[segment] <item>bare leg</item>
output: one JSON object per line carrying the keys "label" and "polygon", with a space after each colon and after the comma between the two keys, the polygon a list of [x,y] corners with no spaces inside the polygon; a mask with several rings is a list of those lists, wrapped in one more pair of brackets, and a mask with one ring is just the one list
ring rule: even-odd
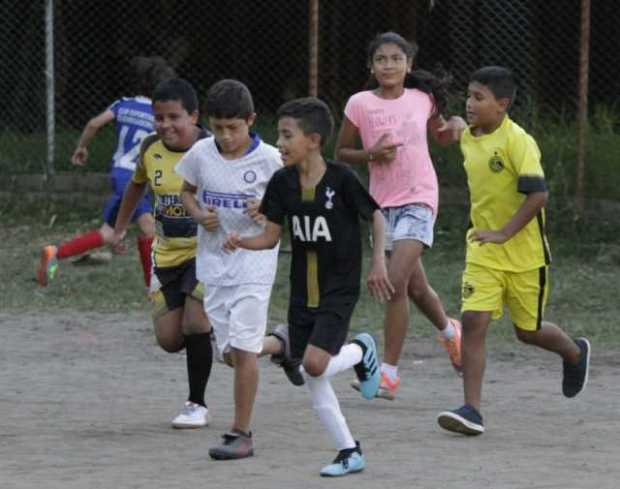
{"label": "bare leg", "polygon": [[402,240],[394,242],[394,249],[390,257],[388,265],[388,276],[396,291],[390,301],[386,304],[384,324],[384,362],[393,365],[397,365],[401,354],[409,323],[409,302],[407,294],[409,281],[415,265],[420,257],[423,249],[422,243],[414,240]]}
{"label": "bare leg", "polygon": [[491,312],[476,312],[468,311],[463,314],[462,321],[463,326],[462,347],[463,377],[465,403],[470,405],[480,411],[482,383],[486,361],[486,352],[485,343],[487,330],[491,319]]}
{"label": "bare leg", "polygon": [[258,373],[257,354],[233,348],[232,353],[234,360],[235,369],[234,376],[234,387],[235,417],[233,426],[233,430],[238,430],[247,433],[249,432],[253,408],[256,396],[258,381]]}
{"label": "bare leg", "polygon": [[543,321],[540,329],[536,331],[529,331],[521,330],[515,324],[515,331],[518,339],[526,344],[533,345],[558,354],[566,361],[571,364],[577,364],[580,358],[580,349],[575,343],[563,330],[553,323]]}
{"label": "bare leg", "polygon": [[180,307],[168,312],[154,320],[154,328],[157,341],[161,348],[168,352],[177,352],[183,349],[184,345],[184,340],[182,327],[183,315],[183,308]]}
{"label": "bare leg", "polygon": [[438,295],[428,282],[422,262],[421,255],[416,261],[408,286],[408,297],[415,303],[417,307],[432,323],[439,331],[444,330],[448,322],[448,318],[446,314],[442,303]]}

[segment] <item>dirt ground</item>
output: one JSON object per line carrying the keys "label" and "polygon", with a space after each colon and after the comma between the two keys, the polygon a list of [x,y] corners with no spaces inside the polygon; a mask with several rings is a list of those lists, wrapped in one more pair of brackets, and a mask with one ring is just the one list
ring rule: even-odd
{"label": "dirt ground", "polygon": [[231,422],[232,372],[221,364],[215,365],[206,395],[213,418],[209,428],[190,432],[173,430],[169,423],[186,397],[184,354],[166,354],[155,346],[147,315],[66,314],[17,316],[0,313],[0,487],[49,489],[134,488],[310,488],[331,486],[341,488],[503,488],[614,489],[620,486],[620,393],[618,352],[594,350],[590,380],[586,393],[574,400],[564,399],[560,391],[560,362],[553,355],[510,343],[502,353],[491,353],[487,367],[483,413],[488,432],[478,438],[465,438],[442,432],[435,422],[438,412],[461,404],[461,385],[438,346],[428,340],[408,344],[401,366],[403,381],[397,401],[364,401],[348,385],[352,375],[341,374],[334,381],[344,412],[368,459],[368,468],[363,473],[336,480],[320,479],[317,470],[336,455],[312,410],[306,390],[288,385],[281,371],[262,359],[261,377],[254,421],[256,456],[243,461],[223,462],[210,461],[207,452]]}

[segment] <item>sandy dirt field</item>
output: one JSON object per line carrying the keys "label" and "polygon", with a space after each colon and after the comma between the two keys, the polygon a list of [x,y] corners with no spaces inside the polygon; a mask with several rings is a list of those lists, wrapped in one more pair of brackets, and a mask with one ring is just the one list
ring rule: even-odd
{"label": "sandy dirt field", "polygon": [[282,372],[265,360],[261,361],[261,379],[254,420],[256,456],[242,461],[218,462],[209,460],[207,450],[229,426],[232,415],[232,371],[217,363],[206,393],[213,420],[208,428],[191,432],[173,430],[169,424],[186,397],[185,355],[167,354],[156,347],[147,315],[60,314],[17,316],[0,313],[0,487],[49,489],[136,488],[327,488],[483,488],[608,489],[620,487],[620,352],[594,350],[589,387],[583,395],[571,401],[560,395],[561,365],[555,356],[510,342],[501,351],[489,354],[483,408],[487,432],[479,438],[465,438],[442,432],[435,422],[439,411],[461,405],[461,384],[438,346],[428,340],[409,342],[401,365],[403,382],[397,401],[364,401],[348,386],[351,376],[342,373],[334,382],[348,420],[368,459],[367,471],[334,481],[320,478],[317,470],[336,455],[312,410],[306,390],[288,385]]}

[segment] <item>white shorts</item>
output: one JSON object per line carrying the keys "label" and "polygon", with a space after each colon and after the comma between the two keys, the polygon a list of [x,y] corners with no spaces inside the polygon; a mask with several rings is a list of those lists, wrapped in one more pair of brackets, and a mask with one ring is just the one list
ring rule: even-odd
{"label": "white shorts", "polygon": [[204,308],[214,331],[219,355],[229,352],[231,348],[258,353],[262,350],[268,316],[268,310],[272,286],[261,284],[247,284],[235,286],[212,286],[205,284]]}

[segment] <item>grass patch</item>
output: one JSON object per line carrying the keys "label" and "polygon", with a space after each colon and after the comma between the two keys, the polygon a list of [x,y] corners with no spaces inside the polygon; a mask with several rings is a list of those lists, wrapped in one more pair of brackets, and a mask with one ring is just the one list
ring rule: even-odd
{"label": "grass patch", "polygon": [[[0,266],[5,278],[0,284],[0,310],[6,313],[43,313],[65,310],[112,312],[149,311],[135,241],[135,234],[129,233],[128,240],[129,253],[124,256],[115,255],[110,264],[90,267],[77,267],[66,260],[61,263],[59,275],[47,288],[39,288],[34,281],[34,273],[41,246],[50,243],[55,243],[100,225],[100,209],[70,209],[58,204],[41,204],[35,209],[25,209],[6,202],[0,204],[0,232],[4,238],[0,242]],[[585,233],[581,230],[557,225],[552,228],[551,238],[554,255],[551,277],[552,291],[546,317],[561,324],[572,334],[586,334],[599,343],[619,345],[620,339],[615,327],[620,308],[616,293],[620,286],[620,246],[616,241],[619,223],[604,235]],[[425,255],[424,264],[431,283],[442,299],[449,314],[459,316],[460,280],[464,258],[463,237],[467,222],[466,208],[453,206],[443,208],[436,226],[436,246]],[[290,254],[281,253],[276,283],[273,290],[270,315],[273,321],[285,321],[289,289],[288,282]],[[353,331],[369,330],[380,331],[383,323],[383,307],[373,301],[364,288],[351,325]],[[429,322],[412,306],[411,331],[417,336],[432,336],[434,332]],[[512,327],[505,318],[491,326],[491,336],[494,340],[513,339]],[[596,222],[589,222],[587,226],[596,229]]]}

